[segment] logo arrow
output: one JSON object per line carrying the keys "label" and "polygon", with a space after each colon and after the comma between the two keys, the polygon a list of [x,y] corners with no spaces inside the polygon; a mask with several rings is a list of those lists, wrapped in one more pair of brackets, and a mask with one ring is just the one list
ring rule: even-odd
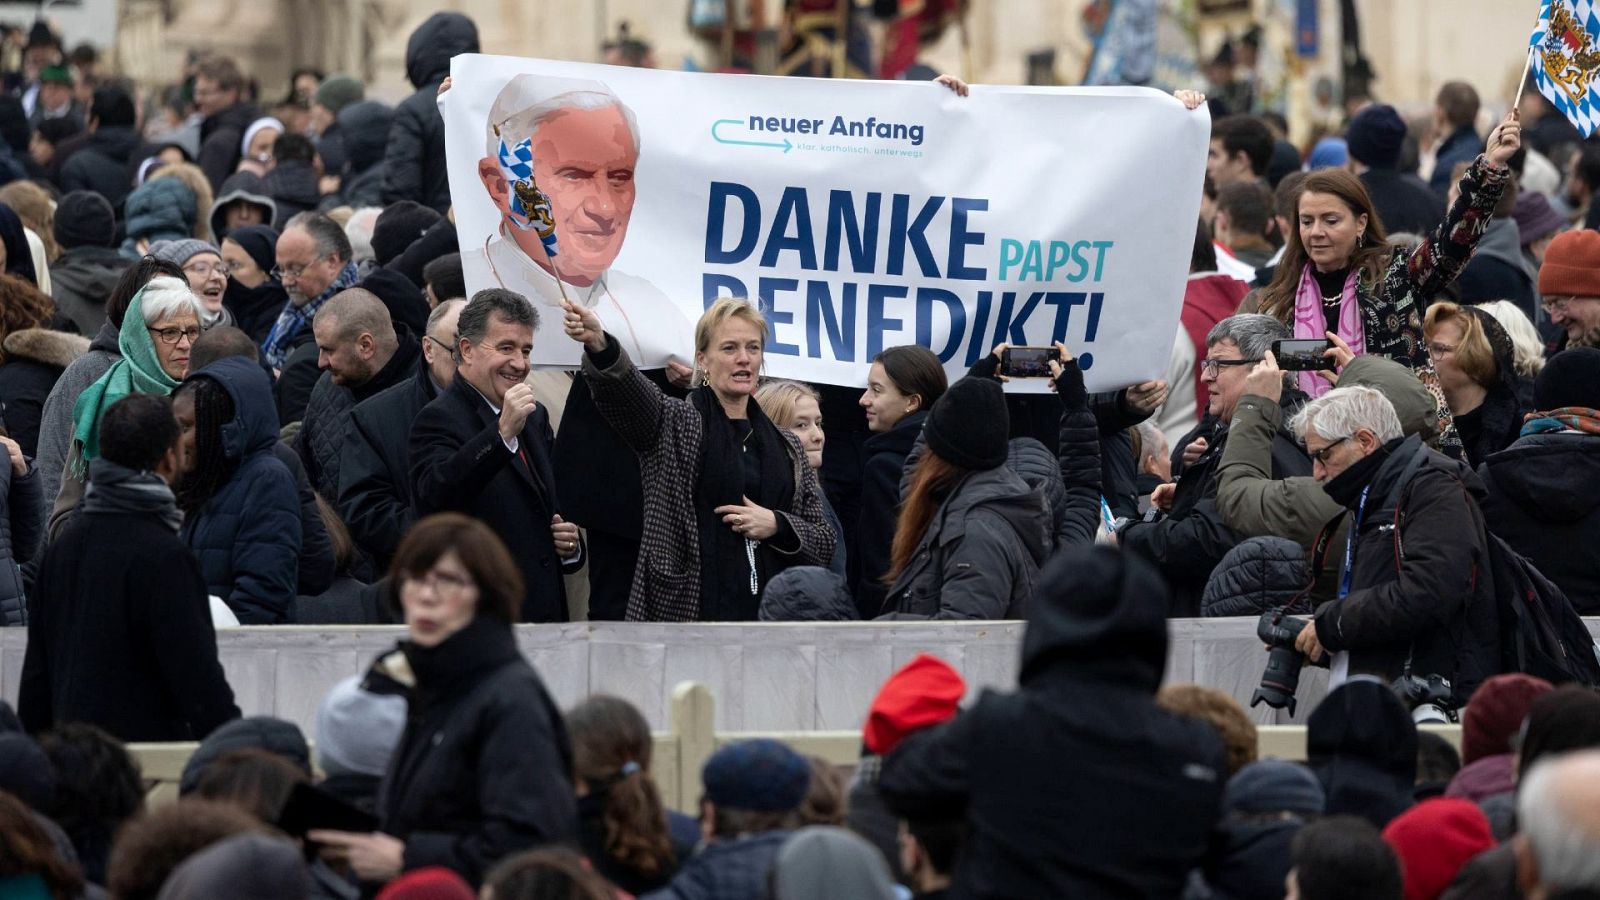
{"label": "logo arrow", "polygon": [[786,155],[794,146],[786,137],[780,142],[773,142],[729,139],[721,137],[718,133],[719,127],[725,125],[737,125],[741,124],[740,120],[734,119],[725,119],[714,122],[711,129],[712,136],[717,142],[725,144],[781,148]]}

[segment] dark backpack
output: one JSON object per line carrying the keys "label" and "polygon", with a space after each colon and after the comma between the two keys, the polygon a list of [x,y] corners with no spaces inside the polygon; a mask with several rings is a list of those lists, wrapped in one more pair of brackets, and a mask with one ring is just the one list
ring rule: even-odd
{"label": "dark backpack", "polygon": [[[1498,612],[1500,647],[1500,671],[1526,673],[1558,685],[1571,682],[1600,687],[1600,648],[1565,594],[1529,561],[1488,528],[1474,499],[1468,494],[1468,508],[1473,511],[1475,523],[1487,539],[1487,572]],[[1403,556],[1399,508],[1397,503],[1394,530],[1397,568]],[[1408,485],[1427,450],[1423,447],[1407,468],[1401,483]]]}

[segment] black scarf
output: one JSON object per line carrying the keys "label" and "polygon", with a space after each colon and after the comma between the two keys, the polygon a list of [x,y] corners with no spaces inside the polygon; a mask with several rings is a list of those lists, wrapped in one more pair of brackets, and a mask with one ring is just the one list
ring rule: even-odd
{"label": "black scarf", "polygon": [[103,457],[97,457],[89,462],[89,480],[82,503],[84,512],[139,515],[157,519],[176,535],[183,519],[177,508],[174,494],[164,478],[149,472],[132,470],[107,460]]}
{"label": "black scarf", "polygon": [[411,694],[414,708],[431,706],[442,700],[459,698],[493,671],[520,657],[512,629],[508,624],[478,614],[469,624],[433,647],[425,647],[403,640],[399,646],[411,668],[416,681]]}
{"label": "black scarf", "polygon": [[1332,499],[1348,509],[1354,510],[1360,502],[1361,493],[1369,485],[1373,484],[1382,467],[1405,439],[1401,438],[1391,441],[1351,465],[1343,472],[1323,485],[1324,492]]}
{"label": "black scarf", "polygon": [[[697,507],[696,518],[700,535],[701,621],[748,621],[756,619],[760,595],[769,576],[783,567],[783,561],[764,544],[758,544],[755,551],[758,592],[750,592],[751,567],[745,540],[714,512],[717,507],[743,503],[744,498],[771,510],[787,510],[792,506],[795,490],[792,461],[786,451],[784,437],[752,399],[747,404],[749,432],[747,441],[738,426],[728,417],[711,387],[691,391],[688,398],[702,416],[701,470],[696,492]],[[759,479],[747,479],[746,454],[755,454]]]}

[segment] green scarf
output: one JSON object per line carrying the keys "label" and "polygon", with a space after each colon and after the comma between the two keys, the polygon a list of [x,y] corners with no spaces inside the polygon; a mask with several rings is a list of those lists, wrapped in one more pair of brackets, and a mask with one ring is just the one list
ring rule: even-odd
{"label": "green scarf", "polygon": [[142,310],[143,288],[131,300],[119,333],[118,344],[122,358],[79,396],[74,407],[74,437],[80,449],[80,464],[86,467],[89,461],[99,457],[99,428],[102,415],[110,406],[132,393],[170,394],[180,383],[168,376],[160,364],[154,337],[148,329]]}

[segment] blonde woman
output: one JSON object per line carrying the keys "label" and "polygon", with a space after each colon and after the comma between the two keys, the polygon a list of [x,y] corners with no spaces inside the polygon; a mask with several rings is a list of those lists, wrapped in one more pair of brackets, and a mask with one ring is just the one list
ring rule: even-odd
{"label": "blonde woman", "polygon": [[640,374],[615,338],[605,332],[592,309],[563,303],[566,334],[586,347],[582,368],[599,412],[639,456],[644,494],[642,542],[626,615],[629,621],[755,621],[762,591],[771,577],[791,565],[828,565],[835,549],[836,533],[826,520],[820,484],[797,437],[773,424],[752,399],[758,386],[767,332],[765,318],[748,300],[722,299],[705,311],[695,329],[696,368],[704,373],[704,382],[683,401],[666,397],[656,385]]}
{"label": "blonde woman", "polygon": [[[811,469],[820,472],[826,438],[823,427],[819,393],[809,385],[791,380],[774,379],[764,382],[755,396],[763,412],[778,427],[789,431],[799,440]],[[842,578],[846,578],[846,551],[842,541],[842,524],[823,493],[823,508],[828,523],[838,537],[829,569]]]}

